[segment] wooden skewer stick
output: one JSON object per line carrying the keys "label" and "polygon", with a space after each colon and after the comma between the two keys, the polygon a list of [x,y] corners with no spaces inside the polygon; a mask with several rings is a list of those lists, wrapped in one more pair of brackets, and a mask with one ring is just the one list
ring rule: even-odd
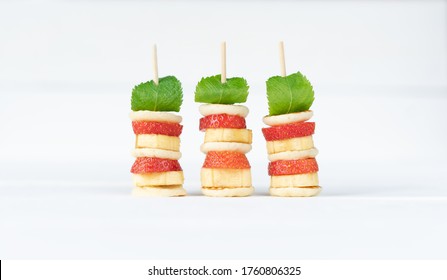
{"label": "wooden skewer stick", "polygon": [[286,75],[285,57],[284,52],[284,44],[282,40],[279,44],[280,59],[281,75],[283,77],[287,76]]}
{"label": "wooden skewer stick", "polygon": [[221,45],[221,83],[226,83],[226,42],[222,42]]}
{"label": "wooden skewer stick", "polygon": [[157,85],[159,84],[158,69],[157,51],[157,47],[154,43],[153,50],[153,59],[152,57],[153,63],[153,69],[154,79],[153,79],[155,84]]}

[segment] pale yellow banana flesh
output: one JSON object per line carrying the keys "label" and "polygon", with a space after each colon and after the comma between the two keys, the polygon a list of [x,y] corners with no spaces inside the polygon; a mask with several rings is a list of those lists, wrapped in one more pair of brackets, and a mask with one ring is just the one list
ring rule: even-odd
{"label": "pale yellow banana flesh", "polygon": [[252,187],[232,188],[220,188],[206,187],[202,187],[202,192],[205,196],[216,197],[244,197],[249,196],[254,192],[254,188]]}
{"label": "pale yellow banana flesh", "polygon": [[202,144],[200,148],[203,153],[207,153],[211,151],[233,151],[246,154],[250,151],[252,147],[251,144],[240,143],[234,142],[207,142]]}
{"label": "pale yellow banana flesh", "polygon": [[266,125],[273,126],[283,125],[291,123],[299,122],[303,122],[308,120],[313,116],[313,112],[311,111],[302,111],[304,112],[299,112],[286,114],[270,116],[264,116],[263,121]]}
{"label": "pale yellow banana flesh", "polygon": [[271,176],[271,182],[270,187],[273,188],[297,187],[305,187],[318,186],[319,184],[318,175],[315,171],[315,173],[299,174],[291,175]]}
{"label": "pale yellow banana flesh", "polygon": [[268,157],[269,161],[288,160],[296,160],[308,158],[314,158],[318,155],[318,150],[315,148],[311,148],[311,149],[295,151],[291,151],[281,152],[273,154],[269,154]]}
{"label": "pale yellow banana flesh", "polygon": [[140,174],[133,174],[133,181],[136,187],[158,186],[182,185],[184,181],[183,171],[170,171],[168,172],[159,172]]}
{"label": "pale yellow banana flesh", "polygon": [[208,187],[215,188],[219,187],[226,188],[252,187],[251,173],[250,169],[234,169],[212,168],[201,168],[201,181],[202,187]]}
{"label": "pale yellow banana flesh", "polygon": [[179,123],[182,121],[182,117],[176,114],[167,112],[159,112],[142,110],[140,111],[133,111],[130,113],[130,117],[132,121],[151,121],[162,122],[175,123]]}
{"label": "pale yellow banana flesh", "polygon": [[180,149],[180,137],[162,135],[154,134],[139,134],[137,135],[136,136],[136,145],[135,143],[136,148],[145,148],[160,149],[164,150],[177,151],[177,153]]}
{"label": "pale yellow banana flesh", "polygon": [[236,115],[240,116],[244,118],[248,115],[249,111],[249,110],[246,106],[242,105],[237,105],[217,104],[201,104],[199,108],[199,112],[204,116],[206,116],[216,114],[221,114]]}
{"label": "pale yellow banana flesh", "polygon": [[287,197],[309,197],[318,195],[321,191],[321,187],[317,186],[313,186],[315,187],[296,187],[274,188],[270,188],[269,191],[270,195],[274,196]]}
{"label": "pale yellow banana flesh", "polygon": [[267,141],[267,148],[268,154],[273,154],[288,151],[297,151],[310,149],[314,147],[313,139],[312,136],[308,136],[304,137],[301,137],[281,140],[271,141]]}
{"label": "pale yellow banana flesh", "polygon": [[221,128],[215,129],[207,129],[205,133],[205,137],[204,142],[233,142],[251,144],[252,142],[252,131],[248,129],[241,129]]}

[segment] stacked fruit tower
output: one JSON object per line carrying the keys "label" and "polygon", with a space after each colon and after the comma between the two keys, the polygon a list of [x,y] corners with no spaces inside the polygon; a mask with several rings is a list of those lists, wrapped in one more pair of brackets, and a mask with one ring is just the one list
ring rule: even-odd
{"label": "stacked fruit tower", "polygon": [[313,112],[309,110],[314,100],[314,94],[312,86],[305,76],[299,72],[286,76],[285,71],[283,43],[280,47],[282,70],[282,76],[273,76],[266,82],[269,107],[269,116],[264,117],[263,122],[271,127],[263,128],[262,131],[267,142],[268,157],[270,161],[268,171],[271,177],[270,194],[276,196],[292,196],[305,197],[318,195],[321,190],[317,173],[319,169],[315,158],[319,151],[314,146],[312,135],[315,129],[315,123],[307,121],[313,116]]}
{"label": "stacked fruit tower", "polygon": [[[136,136],[135,148],[133,151],[133,155],[136,159],[131,169],[135,186],[132,194],[146,196],[183,196],[187,194],[183,186],[184,178],[182,169],[178,161],[181,157],[180,148],[180,135],[182,131],[182,117],[169,111],[179,112],[182,101],[182,89],[180,81],[173,76],[169,76],[159,79],[156,70],[154,80],[137,85],[132,92],[131,106],[132,110],[130,117],[132,121],[133,130]],[[154,53],[156,58],[156,52],[154,47]]]}
{"label": "stacked fruit tower", "polygon": [[[248,86],[245,79],[238,77],[226,79],[225,66],[223,66],[222,75],[218,75],[204,78],[197,85],[195,95],[195,102],[208,103],[200,106],[199,111],[203,116],[200,120],[200,130],[205,132],[204,142],[201,146],[201,151],[207,155],[201,171],[201,182],[203,194],[207,196],[228,197],[250,196],[254,190],[252,186],[250,164],[245,154],[251,150],[252,136],[251,130],[247,129],[245,118],[248,114],[248,108],[242,105],[234,105],[234,103],[241,103],[246,101],[248,93]],[[223,53],[223,65],[225,65],[225,43],[222,47]]]}

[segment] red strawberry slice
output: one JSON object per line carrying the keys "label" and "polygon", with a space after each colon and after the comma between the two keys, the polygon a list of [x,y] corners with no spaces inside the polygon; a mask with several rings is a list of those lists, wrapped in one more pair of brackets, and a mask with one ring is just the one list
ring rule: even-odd
{"label": "red strawberry slice", "polygon": [[262,128],[262,131],[266,140],[268,141],[272,141],[288,139],[292,138],[309,136],[314,134],[315,126],[315,122],[298,122],[294,123],[266,128]]}
{"label": "red strawberry slice", "polygon": [[208,128],[246,128],[246,123],[244,118],[240,116],[235,115],[221,114],[212,114],[214,115],[209,115],[200,119],[200,124],[199,128],[201,132]]}
{"label": "red strawberry slice", "polygon": [[183,126],[177,123],[156,122],[148,121],[133,121],[132,124],[133,130],[135,134],[158,134],[170,136],[178,136],[181,134]]}
{"label": "red strawberry slice", "polygon": [[319,170],[317,162],[313,157],[308,159],[290,160],[282,160],[271,162],[269,163],[268,172],[270,176],[290,175],[299,174],[313,173]]}
{"label": "red strawberry slice", "polygon": [[176,160],[158,158],[150,157],[138,157],[134,163],[131,169],[131,173],[138,174],[150,173],[155,172],[181,171],[183,171],[178,161]]}
{"label": "red strawberry slice", "polygon": [[241,153],[230,151],[211,151],[208,152],[204,163],[202,168],[224,168],[239,169],[243,169],[250,168],[250,165],[245,155]]}

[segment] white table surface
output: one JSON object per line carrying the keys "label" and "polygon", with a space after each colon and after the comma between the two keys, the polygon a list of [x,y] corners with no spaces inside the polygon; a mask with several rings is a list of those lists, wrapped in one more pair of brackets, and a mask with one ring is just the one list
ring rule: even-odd
{"label": "white table surface", "polygon": [[189,258],[252,258],[299,258],[314,259],[341,258],[356,259],[395,258],[404,259],[447,258],[447,192],[440,190],[436,196],[426,196],[414,188],[398,195],[388,195],[384,192],[364,194],[339,194],[329,191],[316,198],[276,198],[261,194],[247,198],[209,198],[195,194],[182,198],[133,198],[130,194],[128,186],[99,186],[75,185],[55,186],[20,186],[0,188],[0,258],[24,258],[139,259],[162,258],[170,259]]}

